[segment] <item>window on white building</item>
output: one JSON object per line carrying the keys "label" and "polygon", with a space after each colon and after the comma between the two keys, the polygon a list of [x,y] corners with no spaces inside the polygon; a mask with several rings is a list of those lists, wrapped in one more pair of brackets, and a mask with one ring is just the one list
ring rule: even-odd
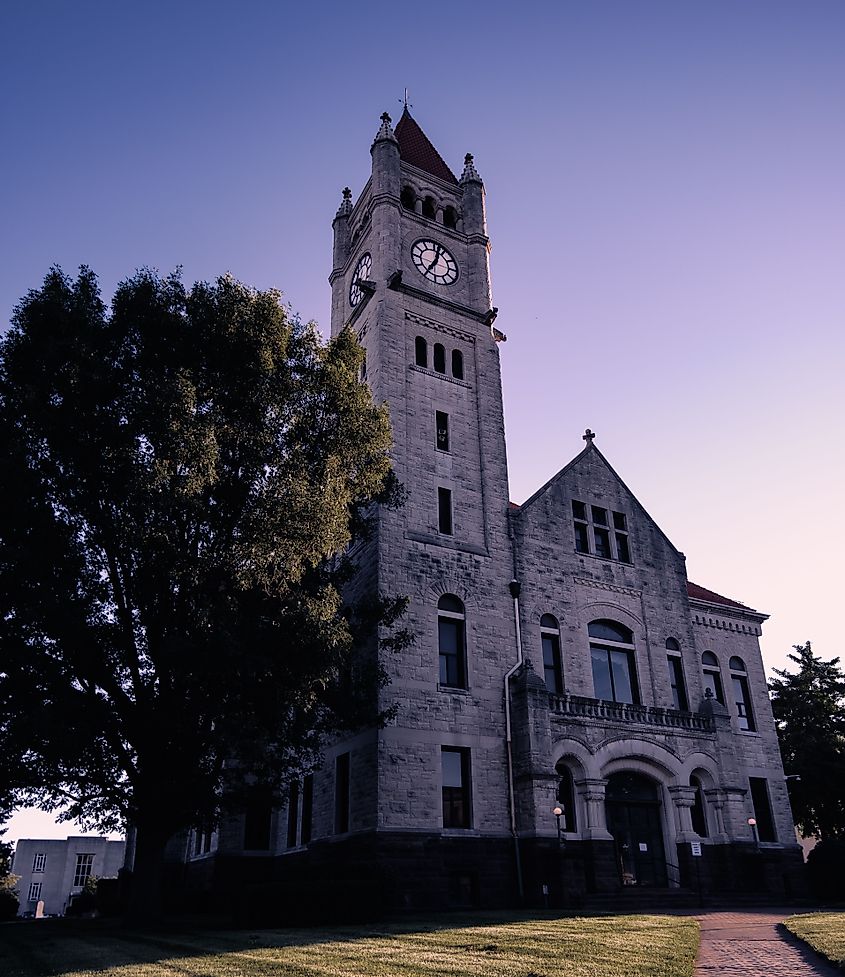
{"label": "window on white building", "polygon": [[74,873],[73,887],[83,887],[92,872],[94,858],[94,854],[78,854],[76,860],[75,872]]}
{"label": "window on white building", "polygon": [[41,899],[42,886],[42,882],[31,882],[29,889],[29,902],[36,902]]}
{"label": "window on white building", "polygon": [[42,873],[45,871],[46,859],[46,853],[40,852],[42,853],[34,853],[32,872],[35,873]]}

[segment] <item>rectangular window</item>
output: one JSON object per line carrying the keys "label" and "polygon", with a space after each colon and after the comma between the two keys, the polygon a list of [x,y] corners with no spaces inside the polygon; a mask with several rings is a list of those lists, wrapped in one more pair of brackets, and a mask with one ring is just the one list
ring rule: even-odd
{"label": "rectangular window", "polygon": [[313,799],[313,775],[309,774],[303,779],[302,800],[301,833],[301,844],[305,845],[310,842],[312,835]]}
{"label": "rectangular window", "polygon": [[443,747],[441,751],[443,828],[469,828],[471,824],[470,795],[470,754],[468,749]]}
{"label": "rectangular window", "polygon": [[41,899],[42,886],[42,882],[34,882],[30,884],[29,891],[29,902],[36,902]]}
{"label": "rectangular window", "polygon": [[593,520],[594,525],[607,526],[607,510],[595,506],[591,506],[592,522]]}
{"label": "rectangular window", "polygon": [[46,859],[46,853],[37,853],[34,855],[32,871],[34,873],[42,873],[45,871]]}
{"label": "rectangular window", "polygon": [[680,657],[675,655],[667,656],[669,676],[673,699],[674,709],[686,711],[689,708],[682,667],[682,661]]}
{"label": "rectangular window", "polygon": [[291,848],[295,847],[297,843],[298,823],[299,791],[299,784],[295,783],[291,785],[289,796],[288,805],[287,836],[287,847]]}
{"label": "rectangular window", "polygon": [[541,634],[545,682],[549,691],[555,694],[562,694],[563,686],[560,647],[559,635],[546,632]]}
{"label": "rectangular window", "polygon": [[590,553],[587,524],[583,523],[575,522],[574,526],[575,534],[576,552],[583,553]]}
{"label": "rectangular window", "polygon": [[759,840],[763,842],[776,842],[777,838],[772,813],[766,778],[749,777],[749,782],[755,818],[757,822],[757,832]]}
{"label": "rectangular window", "polygon": [[94,854],[78,854],[76,858],[76,862],[73,883],[73,887],[82,887],[92,872],[94,858]]}
{"label": "rectangular window", "polygon": [[350,820],[350,754],[346,752],[337,756],[335,763],[335,833],[339,834],[349,832]]}
{"label": "rectangular window", "polygon": [[633,652],[591,645],[591,659],[595,693],[596,698],[620,703],[635,704],[639,701],[633,656]]}
{"label": "rectangular window", "polygon": [[258,789],[252,792],[245,811],[244,824],[244,849],[255,851],[265,851],[270,849],[271,835],[272,807],[269,791]]}
{"label": "rectangular window", "polygon": [[628,538],[626,534],[616,533],[615,536],[618,560],[621,562],[630,563],[630,552],[628,544]]}
{"label": "rectangular window", "polygon": [[440,487],[438,490],[438,510],[439,530],[442,534],[449,535],[453,535],[452,500],[452,493],[450,489]]}
{"label": "rectangular window", "polygon": [[750,698],[749,685],[745,676],[733,675],[732,679],[739,729],[747,731],[756,731]]}
{"label": "rectangular window", "polygon": [[607,529],[596,526],[594,529],[595,555],[603,558],[610,559],[612,555],[610,545],[610,535]]}
{"label": "rectangular window", "polygon": [[436,411],[435,419],[436,425],[436,448],[448,453],[450,450],[449,423],[449,416],[446,412]]}

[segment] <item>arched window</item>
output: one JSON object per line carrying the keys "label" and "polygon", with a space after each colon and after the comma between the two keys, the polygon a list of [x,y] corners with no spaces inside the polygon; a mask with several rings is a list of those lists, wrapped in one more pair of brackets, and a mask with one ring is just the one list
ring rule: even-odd
{"label": "arched window", "polygon": [[708,832],[704,798],[702,786],[700,779],[695,776],[690,776],[689,782],[690,786],[695,789],[694,801],[691,812],[693,830],[701,837],[708,837]]}
{"label": "arched window", "polygon": [[416,194],[412,187],[406,185],[402,190],[400,196],[400,200],[403,208],[411,211],[415,211]]}
{"label": "arched window", "polygon": [[722,705],[726,704],[718,659],[715,654],[710,651],[705,651],[702,655],[702,667],[705,689],[705,694],[708,688]]}
{"label": "arched window", "polygon": [[595,696],[600,699],[621,703],[635,704],[639,702],[633,635],[630,629],[617,622],[606,620],[595,620],[588,625]]}
{"label": "arched window", "polygon": [[423,201],[422,208],[422,215],[427,218],[431,219],[435,219],[436,215],[436,204],[434,198],[430,196],[426,196]]}
{"label": "arched window", "polygon": [[427,343],[424,337],[417,336],[415,340],[415,362],[418,367],[428,368],[428,350]]}
{"label": "arched window", "polygon": [[559,624],[556,618],[549,614],[545,614],[541,617],[540,624],[545,681],[549,691],[555,694],[562,694],[564,689],[561,656]]}
{"label": "arched window", "polygon": [[463,379],[464,377],[463,353],[458,349],[454,349],[451,356],[452,376],[458,379]]}
{"label": "arched window", "polygon": [[577,815],[576,811],[574,782],[571,770],[564,763],[559,763],[556,768],[559,778],[557,793],[557,801],[563,812],[561,816],[561,829],[568,833],[577,831]]}
{"label": "arched window", "polygon": [[731,673],[731,680],[737,717],[738,726],[742,730],[751,732],[756,730],[751,701],[750,689],[743,660],[736,656],[732,656],[729,661],[729,666]]}
{"label": "arched window", "polygon": [[445,348],[441,343],[435,343],[433,349],[433,366],[435,371],[442,374],[445,374],[446,370]]}
{"label": "arched window", "polygon": [[443,214],[443,222],[445,227],[452,229],[456,229],[457,225],[457,212],[455,208],[451,206],[445,206]]}
{"label": "arched window", "polygon": [[442,595],[438,603],[439,682],[441,686],[453,688],[466,688],[465,612],[463,603],[455,595]]}
{"label": "arched window", "polygon": [[671,637],[666,639],[668,673],[674,709],[685,711],[689,709],[688,699],[683,671],[683,667],[680,646],[677,640]]}

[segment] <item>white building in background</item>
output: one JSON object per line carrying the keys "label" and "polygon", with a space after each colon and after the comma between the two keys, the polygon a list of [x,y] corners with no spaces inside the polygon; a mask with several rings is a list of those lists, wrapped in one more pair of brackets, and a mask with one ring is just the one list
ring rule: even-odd
{"label": "white building in background", "polygon": [[66,839],[22,839],[17,842],[11,868],[12,874],[19,876],[17,887],[20,902],[19,915],[35,913],[39,900],[44,902],[44,915],[63,914],[74,896],[80,893],[89,877],[104,878],[115,878],[124,862],[125,842],[98,836],[73,836]]}

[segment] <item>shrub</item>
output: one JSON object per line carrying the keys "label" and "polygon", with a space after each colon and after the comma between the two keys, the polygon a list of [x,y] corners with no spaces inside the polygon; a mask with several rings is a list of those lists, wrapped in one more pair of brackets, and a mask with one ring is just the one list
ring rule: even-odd
{"label": "shrub", "polygon": [[15,917],[19,908],[19,899],[15,891],[10,887],[5,886],[0,883],[0,920],[7,920]]}
{"label": "shrub", "polygon": [[807,863],[809,883],[813,893],[818,898],[838,901],[845,900],[845,838],[833,837],[820,841],[809,853]]}

